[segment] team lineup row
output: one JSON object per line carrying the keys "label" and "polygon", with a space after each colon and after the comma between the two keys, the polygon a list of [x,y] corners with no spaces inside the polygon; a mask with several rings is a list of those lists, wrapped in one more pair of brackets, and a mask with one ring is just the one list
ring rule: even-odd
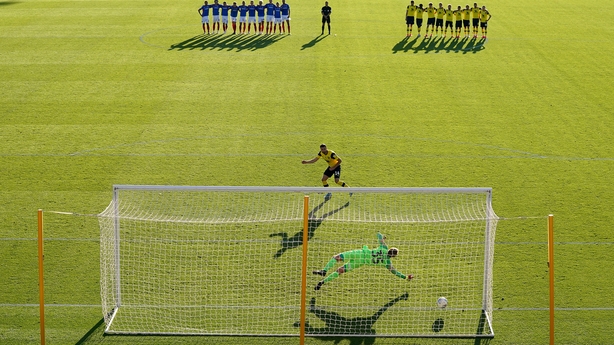
{"label": "team lineup row", "polygon": [[[484,5],[480,8],[476,2],[471,9],[468,4],[463,10],[459,5],[455,11],[450,4],[445,9],[440,2],[438,8],[433,7],[433,3],[429,3],[428,7],[424,8],[422,3],[416,6],[413,0],[412,0],[406,11],[407,37],[412,37],[412,26],[416,24],[419,38],[421,35],[421,29],[423,21],[423,14],[427,12],[427,20],[425,37],[432,37],[434,30],[438,36],[441,27],[441,34],[445,37],[449,28],[451,33],[456,39],[460,38],[461,30],[464,28],[465,37],[469,37],[470,23],[473,28],[473,39],[477,38],[478,31],[478,27],[481,27],[482,33],[482,38],[485,39],[487,34],[487,23],[492,17]],[[429,36],[429,27],[431,30]],[[444,26],[444,18],[445,20],[445,29]]]}
{"label": "team lineup row", "polygon": [[275,33],[278,28],[280,33],[285,33],[287,23],[287,31],[290,35],[290,6],[283,0],[281,6],[278,1],[274,4],[272,0],[263,5],[263,1],[261,0],[256,6],[252,0],[248,6],[243,0],[241,6],[234,2],[230,6],[224,1],[221,5],[215,0],[213,4],[209,5],[208,1],[204,1],[204,5],[199,8],[198,11],[202,18],[202,22],[203,32],[207,34],[211,33],[209,25],[209,13],[211,10],[213,21],[212,30],[214,34],[220,32],[220,16],[221,18],[223,33],[226,33],[228,27],[229,15],[233,30],[233,35],[237,33],[236,21],[239,17],[239,34],[250,34],[252,23],[254,27],[254,33],[261,34],[265,33],[265,11],[266,13],[266,34]]}

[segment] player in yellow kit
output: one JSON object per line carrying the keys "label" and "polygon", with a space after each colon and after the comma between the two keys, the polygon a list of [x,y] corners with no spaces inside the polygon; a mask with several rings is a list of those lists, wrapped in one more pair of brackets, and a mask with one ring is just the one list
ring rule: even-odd
{"label": "player in yellow kit", "polygon": [[[321,158],[327,162],[329,166],[324,172],[322,178],[322,183],[324,187],[329,187],[328,178],[334,175],[335,183],[342,187],[349,187],[344,181],[340,180],[341,169],[341,165],[342,161],[340,157],[336,155],[335,151],[328,150],[326,144],[320,144],[320,150],[316,157],[310,160],[303,160],[301,164],[309,164],[314,163]],[[329,192],[326,197],[329,198],[330,196]]]}
{"label": "player in yellow kit", "polygon": [[466,5],[466,7],[463,11],[463,25],[464,29],[465,37],[469,37],[470,24],[471,14],[471,10],[469,7],[469,5]]}
{"label": "player in yellow kit", "polygon": [[431,33],[429,37],[432,37],[432,34],[434,30],[436,12],[436,8],[434,8],[432,3],[429,3],[429,5],[426,9],[427,15],[427,23],[426,27],[425,38],[429,35],[429,25],[431,28]]}
{"label": "player in yellow kit", "polygon": [[480,17],[480,21],[481,21],[480,25],[482,30],[482,39],[486,39],[487,33],[487,24],[488,22],[491,18],[492,17],[489,12],[486,8],[486,6],[482,6]]}
{"label": "player in yellow kit", "polygon": [[449,4],[447,10],[446,8],[445,17],[445,28],[443,33],[443,37],[445,38],[447,33],[448,27],[450,28],[451,36],[454,36],[454,30],[453,26],[454,12],[452,9],[452,5]]}
{"label": "player in yellow kit", "polygon": [[441,29],[441,33],[443,36],[443,26],[444,18],[446,11],[442,3],[438,3],[440,4],[436,10],[436,22],[435,27],[437,37],[439,34],[440,29]]}
{"label": "player in yellow kit", "polygon": [[460,37],[461,32],[462,28],[462,21],[463,11],[461,7],[462,6],[458,6],[458,9],[454,11],[456,21],[455,23],[455,27],[456,39],[459,39]]}
{"label": "player in yellow kit", "polygon": [[407,6],[406,15],[407,33],[406,37],[411,37],[412,35],[412,27],[415,21],[415,14],[417,6],[416,7],[413,0],[409,3],[411,4]]}
{"label": "player in yellow kit", "polygon": [[471,9],[472,17],[473,39],[477,38],[478,30],[480,22],[480,14],[481,10],[478,6],[477,3],[474,3],[474,7]]}
{"label": "player in yellow kit", "polygon": [[423,21],[423,14],[425,9],[424,9],[422,4],[418,4],[420,5],[416,8],[415,17],[415,19],[418,32],[418,36],[416,37],[420,37],[421,35],[421,29]]}

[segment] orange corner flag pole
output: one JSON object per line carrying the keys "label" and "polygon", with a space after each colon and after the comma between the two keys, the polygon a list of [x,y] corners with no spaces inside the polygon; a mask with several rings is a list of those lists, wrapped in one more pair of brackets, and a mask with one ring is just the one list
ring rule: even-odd
{"label": "orange corner flag pole", "polygon": [[40,329],[41,345],[45,345],[45,331],[44,308],[44,284],[43,261],[44,257],[43,246],[43,210],[39,208],[38,213],[38,258],[39,274],[38,278],[39,282],[39,302],[40,324]]}
{"label": "orange corner flag pole", "polygon": [[549,278],[549,293],[550,297],[549,301],[550,317],[550,345],[554,345],[554,311],[555,307],[554,294],[554,245],[553,222],[553,216],[552,214],[548,216],[548,256]]}
{"label": "orange corner flag pole", "polygon": [[307,264],[308,245],[309,217],[309,196],[305,195],[304,198],[303,230],[303,234],[302,245],[303,245],[302,266],[301,298],[300,323],[300,345],[304,345],[305,343],[306,312],[306,304]]}

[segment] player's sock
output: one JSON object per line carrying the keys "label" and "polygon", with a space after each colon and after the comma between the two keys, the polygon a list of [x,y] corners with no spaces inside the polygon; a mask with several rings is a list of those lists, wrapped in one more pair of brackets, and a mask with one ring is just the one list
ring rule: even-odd
{"label": "player's sock", "polygon": [[322,181],[323,185],[323,187],[329,187],[329,185],[327,181]]}
{"label": "player's sock", "polygon": [[338,185],[344,187],[349,187],[349,185],[347,185],[344,181],[341,181],[337,182]]}
{"label": "player's sock", "polygon": [[321,282],[323,284],[331,281],[339,277],[339,273],[335,271],[327,277]]}
{"label": "player's sock", "polygon": [[320,290],[321,287],[324,283],[324,281],[320,281],[320,283],[319,281],[314,289],[317,291]]}
{"label": "player's sock", "polygon": [[334,257],[333,258],[332,257],[323,269],[321,270],[326,273],[328,271],[333,268],[337,261]]}

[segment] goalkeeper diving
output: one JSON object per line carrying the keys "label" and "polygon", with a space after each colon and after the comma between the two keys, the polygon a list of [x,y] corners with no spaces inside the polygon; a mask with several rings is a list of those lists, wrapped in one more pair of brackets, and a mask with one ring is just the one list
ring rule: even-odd
{"label": "goalkeeper diving", "polygon": [[[313,271],[313,274],[326,277],[316,285],[315,290],[319,290],[325,284],[337,278],[342,274],[366,265],[369,266],[384,266],[393,274],[402,279],[410,280],[414,277],[411,275],[405,275],[394,268],[392,264],[391,259],[397,256],[399,251],[396,247],[392,247],[389,249],[385,242],[386,237],[378,232],[377,236],[380,245],[374,249],[370,249],[365,244],[362,249],[348,251],[335,255],[331,259],[322,270]],[[327,272],[333,268],[336,262],[346,262],[334,272],[327,276]]]}

